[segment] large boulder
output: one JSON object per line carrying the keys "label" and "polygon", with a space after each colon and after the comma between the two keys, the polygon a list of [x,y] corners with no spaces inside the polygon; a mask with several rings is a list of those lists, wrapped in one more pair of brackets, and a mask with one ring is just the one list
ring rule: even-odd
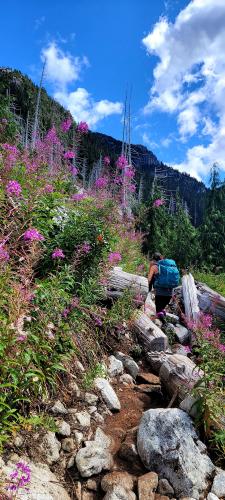
{"label": "large boulder", "polygon": [[114,390],[110,384],[106,379],[102,378],[98,377],[100,378],[96,378],[94,382],[95,388],[99,390],[103,399],[110,410],[115,411],[119,411],[121,408],[120,402]]}
{"label": "large boulder", "polygon": [[190,497],[198,499],[200,494],[206,490],[208,484],[207,480],[212,478],[215,468],[208,456],[204,453],[190,417],[180,409],[174,408],[170,409],[151,409],[144,413],[139,426],[137,442],[138,450],[141,459],[147,469],[152,470],[158,473],[160,478],[164,478],[168,480],[174,489],[176,498],[185,497]]}
{"label": "large boulder", "polygon": [[[44,464],[35,464],[31,462],[25,457],[21,457],[19,461],[23,461],[29,466],[30,470],[30,481],[27,486],[28,490],[24,488],[21,491],[21,497],[19,492],[18,495],[18,499],[29,500],[70,500],[70,497],[67,492],[61,484],[55,474],[51,472],[48,466]],[[2,467],[1,473],[1,477],[4,481],[4,478],[9,478],[10,474],[15,470],[15,463],[9,462]]]}
{"label": "large boulder", "polygon": [[214,479],[212,488],[211,492],[215,495],[220,498],[223,497],[225,497],[225,471],[223,471],[216,475]]}

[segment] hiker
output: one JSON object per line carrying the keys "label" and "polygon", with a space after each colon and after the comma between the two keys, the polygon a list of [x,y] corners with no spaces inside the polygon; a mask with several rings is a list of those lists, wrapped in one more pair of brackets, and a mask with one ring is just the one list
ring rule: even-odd
{"label": "hiker", "polygon": [[180,277],[178,269],[174,260],[170,259],[165,259],[160,253],[156,252],[153,256],[150,265],[148,277],[149,287],[149,292],[154,288],[155,296],[155,302],[157,315],[162,316],[166,315],[164,309],[169,303],[173,295],[173,289],[178,286]]}

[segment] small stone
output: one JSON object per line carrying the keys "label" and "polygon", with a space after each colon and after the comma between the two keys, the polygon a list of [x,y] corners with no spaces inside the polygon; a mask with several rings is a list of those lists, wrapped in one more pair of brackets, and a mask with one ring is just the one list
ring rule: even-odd
{"label": "small stone", "polygon": [[69,424],[63,420],[64,421],[56,421],[57,429],[57,434],[64,437],[69,437],[71,433],[71,429]]}
{"label": "small stone", "polygon": [[157,318],[152,321],[156,324],[154,325],[158,326],[160,329],[162,326],[162,321],[159,319]]}
{"label": "small stone", "polygon": [[78,431],[74,431],[74,435],[75,439],[77,445],[80,445],[84,439],[84,437],[83,433]]}
{"label": "small stone", "polygon": [[134,485],[134,481],[132,475],[127,472],[113,471],[113,472],[106,474],[103,478],[101,482],[101,486],[103,491],[106,492],[110,490],[114,485],[118,485],[122,486],[125,490],[132,490]]}
{"label": "small stone", "polygon": [[80,482],[77,482],[74,487],[74,492],[76,496],[75,495],[76,500],[82,500],[82,487]]}
{"label": "small stone", "polygon": [[96,474],[98,474],[104,470],[110,470],[113,466],[113,460],[110,452],[105,448],[101,446],[99,442],[91,441],[85,448],[81,448],[78,452],[76,456],[76,464],[79,471],[82,477],[90,477]]}
{"label": "small stone", "polygon": [[98,485],[97,487],[97,483],[96,481],[92,479],[88,479],[88,480],[86,484],[87,489],[94,491],[97,491]]}
{"label": "small stone", "polygon": [[158,493],[161,495],[173,496],[174,495],[174,491],[172,487],[168,481],[167,479],[161,479],[159,480],[158,489]]}
{"label": "small stone", "polygon": [[158,476],[155,472],[150,472],[138,478],[138,490],[139,500],[154,500],[155,498],[155,492],[157,488],[158,484]]}
{"label": "small stone", "polygon": [[191,395],[192,394],[187,394],[187,396],[181,402],[179,406],[179,408],[189,414],[192,418],[196,418],[198,414],[198,405],[196,404],[198,400]]}
{"label": "small stone", "polygon": [[75,367],[78,371],[82,373],[85,372],[85,369],[81,362],[78,360],[76,360],[75,363]]}
{"label": "small stone", "polygon": [[45,455],[47,463],[50,465],[58,461],[60,454],[59,456],[60,447],[61,449],[61,444],[57,439],[54,432],[48,431],[45,435],[43,439],[43,441],[41,445],[41,450]]}
{"label": "small stone", "polygon": [[129,374],[124,374],[121,376],[120,377],[119,381],[125,385],[129,385],[133,386],[134,384],[134,382],[132,376]]}
{"label": "small stone", "polygon": [[71,453],[75,448],[75,444],[72,438],[66,438],[62,440],[62,449],[67,452]]}
{"label": "small stone", "polygon": [[116,352],[115,357],[121,361],[124,367],[133,378],[136,379],[136,377],[140,369],[136,362],[133,359],[133,358],[120,352]]}
{"label": "small stone", "polygon": [[106,435],[100,427],[96,428],[95,437],[94,441],[98,443],[104,448],[110,448],[110,447],[112,444],[112,438]]}
{"label": "small stone", "polygon": [[94,382],[95,386],[100,392],[102,396],[103,399],[107,405],[109,409],[116,411],[119,411],[121,408],[120,402],[114,390],[110,384],[106,379],[102,378],[96,378]]}
{"label": "small stone", "polygon": [[177,315],[170,313],[166,312],[166,319],[170,321],[171,323],[175,324],[179,323],[179,317]]}
{"label": "small stone", "polygon": [[103,424],[104,422],[104,418],[100,413],[96,412],[93,416],[93,417],[96,422],[96,423]]}
{"label": "small stone", "polygon": [[207,500],[219,500],[219,499],[215,494],[211,493],[209,493],[207,497]]}
{"label": "small stone", "polygon": [[94,405],[96,404],[98,400],[98,396],[94,394],[90,393],[85,393],[84,399],[87,404],[90,405]]}
{"label": "small stone", "polygon": [[123,365],[122,361],[121,361],[114,356],[113,355],[109,357],[109,362],[108,373],[111,378],[115,377],[122,374],[123,372]]}
{"label": "small stone", "polygon": [[66,408],[62,402],[58,400],[58,402],[57,400],[51,409],[51,411],[55,414],[59,414],[66,415],[68,412],[67,408]]}
{"label": "small stone", "polygon": [[75,456],[71,456],[68,461],[67,464],[67,469],[69,469],[73,467],[75,463]]}
{"label": "small stone", "polygon": [[190,334],[189,330],[185,327],[181,325],[177,325],[176,327],[175,325],[175,334],[178,341],[182,344],[188,344],[190,341]]}
{"label": "small stone", "polygon": [[97,412],[97,407],[95,406],[91,406],[90,405],[89,410],[90,415],[92,415]]}
{"label": "small stone", "polygon": [[87,411],[84,411],[76,413],[76,419],[81,426],[84,427],[90,427],[91,424],[90,415]]}
{"label": "small stone", "polygon": [[136,498],[136,494],[131,491],[129,491],[123,488],[122,486],[118,485],[114,485],[106,494],[103,499],[104,500],[135,500]]}
{"label": "small stone", "polygon": [[155,495],[154,499],[157,500],[170,500],[168,496],[164,496],[159,494],[155,494]]}
{"label": "small stone", "polygon": [[73,380],[69,383],[69,388],[76,396],[78,399],[81,395],[81,392],[77,383]]}
{"label": "small stone", "polygon": [[212,487],[211,492],[220,498],[225,496],[225,471],[224,471],[215,476]]}
{"label": "small stone", "polygon": [[151,373],[147,373],[142,372],[138,373],[136,380],[137,383],[143,383],[155,385],[159,385],[160,383],[160,378],[155,375]]}
{"label": "small stone", "polygon": [[94,494],[92,492],[88,491],[82,491],[82,500],[94,500]]}
{"label": "small stone", "polygon": [[20,447],[23,445],[24,441],[25,440],[21,437],[23,436],[19,436],[19,435],[15,437],[14,441],[14,445],[19,448]]}

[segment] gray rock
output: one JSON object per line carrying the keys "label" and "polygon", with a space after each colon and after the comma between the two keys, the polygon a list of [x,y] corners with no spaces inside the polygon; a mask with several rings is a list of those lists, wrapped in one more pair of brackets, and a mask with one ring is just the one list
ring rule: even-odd
{"label": "gray rock", "polygon": [[92,415],[97,412],[97,407],[95,406],[90,406],[88,410],[89,410],[90,415]]}
{"label": "gray rock", "polygon": [[85,369],[81,362],[78,360],[76,360],[75,363],[75,367],[79,372],[84,373],[85,371]]}
{"label": "gray rock", "polygon": [[71,433],[71,429],[69,424],[63,420],[61,421],[56,421],[57,429],[57,433],[61,436],[65,437],[69,437]]}
{"label": "gray rock", "polygon": [[42,443],[40,447],[41,448],[41,452],[45,455],[47,463],[50,465],[56,462],[59,458],[59,452],[61,448],[61,444],[57,439],[54,432],[49,431],[44,435]]}
{"label": "gray rock", "polygon": [[129,374],[123,374],[122,376],[121,374],[119,381],[125,385],[133,385],[134,383],[132,376]]}
{"label": "gray rock", "polygon": [[120,352],[116,352],[115,355],[116,358],[121,361],[124,367],[133,378],[135,379],[139,371],[139,367],[135,361],[134,362],[133,358]]}
{"label": "gray rock", "polygon": [[[51,472],[48,466],[43,464],[35,464],[29,461],[28,461],[27,457],[20,457],[20,461],[25,461],[30,468],[31,472],[31,477],[30,481],[28,485],[28,492],[23,489],[22,496],[18,495],[18,498],[25,500],[71,500],[67,492],[60,483],[58,479],[55,474]],[[11,473],[15,470],[15,464],[9,461],[3,469],[1,479],[9,477]]]}
{"label": "gray rock", "polygon": [[98,396],[94,394],[90,393],[85,393],[84,399],[87,404],[90,405],[95,405],[98,401]]}
{"label": "gray rock", "polygon": [[188,344],[190,341],[190,334],[189,330],[185,327],[181,325],[177,325],[176,327],[175,325],[175,332],[177,340],[182,344]]}
{"label": "gray rock", "polygon": [[174,495],[174,490],[170,484],[167,480],[168,479],[160,479],[158,485],[158,491],[161,495],[165,495],[170,497]]}
{"label": "gray rock", "polygon": [[24,441],[23,437],[19,435],[15,437],[14,441],[14,445],[19,448],[20,447],[23,445]]}
{"label": "gray rock", "polygon": [[95,480],[89,479],[86,484],[87,489],[94,491],[97,491],[98,487],[97,482]]}
{"label": "gray rock", "polygon": [[75,448],[75,444],[73,439],[71,438],[66,438],[62,440],[62,449],[67,452],[71,453]]}
{"label": "gray rock", "polygon": [[121,361],[114,356],[112,354],[109,358],[109,362],[108,373],[111,378],[115,377],[122,374],[123,372],[123,365],[122,361]]}
{"label": "gray rock", "polygon": [[84,436],[82,432],[76,431],[74,433],[75,440],[77,445],[79,446],[82,442],[84,440]]}
{"label": "gray rock", "polygon": [[114,390],[110,384],[106,379],[102,378],[96,378],[94,382],[95,387],[99,390],[102,396],[102,397],[109,409],[116,411],[119,411],[121,408],[120,402]]}
{"label": "gray rock", "polygon": [[61,415],[59,414],[65,415],[69,412],[68,411],[62,402],[58,400],[58,402],[57,400],[51,409],[51,410],[54,414],[58,414]]}
{"label": "gray rock", "polygon": [[76,456],[76,464],[79,471],[82,477],[91,477],[92,475],[99,474],[103,470],[110,470],[113,465],[113,461],[112,456],[108,449],[101,446],[100,442],[91,441],[85,448],[81,448],[78,452]]}
{"label": "gray rock", "polygon": [[70,457],[67,463],[67,469],[69,469],[73,467],[75,463],[75,456],[70,456]]}
{"label": "gray rock", "polygon": [[75,396],[79,398],[81,396],[81,392],[79,387],[77,383],[73,380],[72,380],[69,385],[69,389],[75,394]]}
{"label": "gray rock", "polygon": [[120,485],[114,485],[106,494],[103,499],[104,500],[135,500],[136,498],[136,494],[131,491],[129,491],[125,489]]}
{"label": "gray rock", "polygon": [[225,471],[216,475],[214,479],[211,491],[213,494],[220,498],[225,496]]}
{"label": "gray rock", "polygon": [[215,495],[213,493],[209,493],[207,497],[207,500],[219,500],[219,498]]}
{"label": "gray rock", "polygon": [[154,470],[162,477],[168,480],[174,489],[176,498],[188,496],[198,499],[200,494],[207,489],[207,480],[211,478],[215,470],[215,468],[208,456],[201,453],[197,444],[197,435],[190,417],[184,412],[175,408],[170,409],[151,409],[144,413],[139,426],[137,444],[140,457],[147,469]]}
{"label": "gray rock", "polygon": [[79,424],[83,427],[90,427],[91,423],[90,415],[87,411],[83,411],[75,414],[76,419]]}
{"label": "gray rock", "polygon": [[192,418],[196,418],[198,414],[198,409],[196,404],[198,400],[191,395],[189,393],[181,402],[179,406],[179,408],[189,414]]}
{"label": "gray rock", "polygon": [[99,424],[103,424],[104,422],[104,418],[100,413],[96,412],[95,412],[93,416],[94,420]]}
{"label": "gray rock", "polygon": [[125,490],[132,490],[134,485],[134,480],[132,475],[127,472],[123,471],[112,471],[104,476],[101,482],[101,487],[104,492],[106,492],[110,490],[114,485],[118,485],[122,486]]}

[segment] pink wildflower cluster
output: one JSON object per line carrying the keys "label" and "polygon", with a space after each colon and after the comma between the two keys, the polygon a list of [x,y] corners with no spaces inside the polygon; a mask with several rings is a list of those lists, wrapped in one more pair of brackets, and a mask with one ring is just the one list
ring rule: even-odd
{"label": "pink wildflower cluster", "polygon": [[22,462],[18,462],[15,469],[10,475],[10,483],[7,489],[12,492],[17,493],[19,489],[25,488],[28,484],[30,482],[31,476],[31,470],[29,466],[26,463]]}
{"label": "pink wildflower cluster", "polygon": [[87,242],[84,242],[81,247],[81,251],[85,254],[86,254],[90,253],[91,249],[91,245]]}
{"label": "pink wildflower cluster", "polygon": [[72,151],[68,151],[64,153],[64,158],[67,159],[71,159],[75,158],[75,153]]}
{"label": "pink wildflower cluster", "polygon": [[14,196],[19,197],[22,191],[22,189],[20,185],[17,181],[12,180],[8,182],[6,189],[8,195],[10,196]]}
{"label": "pink wildflower cluster", "polygon": [[40,234],[35,228],[31,228],[31,229],[26,230],[23,236],[25,241],[43,241],[44,239],[43,235]]}
{"label": "pink wildflower cluster", "polygon": [[72,123],[72,119],[71,118],[67,118],[66,120],[61,123],[61,129],[63,132],[67,132],[71,127]]}
{"label": "pink wildflower cluster", "polygon": [[118,252],[111,252],[108,257],[108,259],[111,264],[115,264],[121,261],[122,259],[121,254]]}
{"label": "pink wildflower cluster", "polygon": [[73,309],[78,307],[79,305],[79,299],[78,297],[74,297],[71,301],[71,303],[65,308],[64,309],[62,312],[62,316],[65,318],[67,318],[70,313],[71,313]]}
{"label": "pink wildflower cluster", "polygon": [[100,189],[104,189],[107,185],[108,184],[108,180],[107,178],[103,176],[104,177],[100,177],[96,180],[95,184],[96,188]]}
{"label": "pink wildflower cluster", "polygon": [[0,248],[0,262],[6,262],[8,261],[10,257],[8,252],[5,250],[3,245],[1,243]]}
{"label": "pink wildflower cluster", "polygon": [[44,193],[52,193],[54,191],[54,187],[50,184],[46,184],[46,186],[44,188]]}
{"label": "pink wildflower cluster", "polygon": [[86,122],[82,122],[82,121],[78,124],[77,129],[77,130],[79,133],[86,134],[88,132],[89,128],[87,123]]}
{"label": "pink wildflower cluster", "polygon": [[121,169],[125,168],[128,164],[126,157],[123,155],[121,155],[118,159],[116,163],[116,166]]}
{"label": "pink wildflower cluster", "polygon": [[110,165],[110,158],[107,156],[105,156],[103,160],[104,166],[106,166],[106,167]]}
{"label": "pink wildflower cluster", "polygon": [[52,144],[59,144],[59,140],[57,134],[57,132],[55,126],[54,126],[47,132],[46,137],[46,141]]}
{"label": "pink wildflower cluster", "polygon": [[153,207],[159,207],[165,204],[165,201],[162,199],[156,199],[153,203]]}
{"label": "pink wildflower cluster", "polygon": [[62,249],[58,248],[57,248],[53,251],[52,255],[52,259],[64,259],[65,257],[65,255]]}
{"label": "pink wildflower cluster", "polygon": [[6,156],[5,166],[8,170],[12,168],[12,167],[16,162],[18,158],[19,152],[19,151],[17,148],[17,147],[7,143],[3,143],[5,144],[1,144],[1,146]]}
{"label": "pink wildflower cluster", "polygon": [[130,166],[128,166],[124,171],[124,176],[130,179],[132,179],[134,177],[135,173],[134,169]]}
{"label": "pink wildflower cluster", "polygon": [[71,174],[72,176],[76,176],[78,173],[78,169],[74,166],[73,165],[70,169]]}
{"label": "pink wildflower cluster", "polygon": [[225,354],[225,347],[224,345],[220,343],[221,331],[217,328],[213,328],[213,324],[212,326],[213,321],[212,316],[208,314],[201,313],[198,318],[195,322],[188,323],[189,328],[191,328],[195,333],[200,334],[200,335],[204,341],[205,340],[208,342],[221,352]]}
{"label": "pink wildflower cluster", "polygon": [[76,194],[72,195],[72,200],[75,201],[80,201],[84,199],[85,199],[86,195],[83,193],[74,193]]}

